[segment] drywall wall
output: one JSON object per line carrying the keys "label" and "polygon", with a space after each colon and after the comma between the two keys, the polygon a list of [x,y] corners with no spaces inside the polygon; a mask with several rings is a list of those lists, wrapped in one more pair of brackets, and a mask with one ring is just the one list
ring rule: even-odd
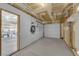
{"label": "drywall wall", "polygon": [[[36,19],[25,13],[19,10],[14,7],[11,6],[11,5],[4,3],[6,4],[2,3],[0,4],[0,8],[4,9],[17,14],[20,15],[20,49],[25,47],[31,43],[41,38],[42,38],[43,34],[43,25],[39,23],[37,21],[36,23]],[[32,23],[33,21],[36,27],[36,31],[33,35],[30,31],[31,23]],[[38,25],[37,27],[37,22],[38,24]]]}
{"label": "drywall wall", "polygon": [[60,38],[60,24],[56,23],[52,24],[48,24],[44,25],[44,35],[45,37],[54,38]]}

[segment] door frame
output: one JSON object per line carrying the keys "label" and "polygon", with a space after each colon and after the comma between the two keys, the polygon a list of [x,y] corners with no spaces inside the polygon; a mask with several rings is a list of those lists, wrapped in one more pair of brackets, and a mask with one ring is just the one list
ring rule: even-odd
{"label": "door frame", "polygon": [[[1,32],[2,22],[2,10],[15,15],[17,16],[17,51],[13,52],[12,54],[18,51],[19,49],[20,51],[20,15],[17,14],[13,12],[0,8],[0,55],[1,57],[2,47],[1,49],[2,45],[2,41],[1,36],[2,36]],[[10,53],[10,55],[11,55],[11,54]]]}

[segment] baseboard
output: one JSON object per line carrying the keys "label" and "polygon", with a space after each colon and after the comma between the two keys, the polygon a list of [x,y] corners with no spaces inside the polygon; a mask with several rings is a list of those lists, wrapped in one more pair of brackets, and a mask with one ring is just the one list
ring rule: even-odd
{"label": "baseboard", "polygon": [[49,37],[45,37],[43,38],[52,39],[59,39],[61,38]]}
{"label": "baseboard", "polygon": [[42,37],[38,39],[33,41],[33,42],[30,43],[26,46],[24,48],[20,48],[20,50],[25,48],[29,46],[30,45],[31,45],[36,42],[42,39],[44,37]]}
{"label": "baseboard", "polygon": [[16,53],[24,49],[24,48],[28,48],[27,47],[32,45],[38,41],[44,38],[42,36],[40,39],[36,40],[33,42],[29,44],[23,48],[21,48],[15,52],[9,55],[10,56],[11,56]]}

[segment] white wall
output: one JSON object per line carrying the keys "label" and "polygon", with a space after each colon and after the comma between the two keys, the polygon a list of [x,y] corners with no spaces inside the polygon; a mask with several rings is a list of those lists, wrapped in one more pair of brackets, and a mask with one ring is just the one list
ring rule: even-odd
{"label": "white wall", "polygon": [[[43,34],[43,25],[41,24],[38,25],[40,26],[36,28],[36,32],[33,34],[31,34],[30,30],[31,22],[34,22],[36,24],[37,23],[35,18],[34,18],[27,14],[11,6],[7,4],[2,4],[4,3],[0,4],[0,8],[10,11],[19,15],[20,15],[20,49],[23,48],[34,41],[39,39],[43,36],[42,32]],[[40,28],[39,29],[39,27],[40,27]]]}
{"label": "white wall", "polygon": [[60,24],[56,23],[52,24],[48,24],[44,25],[44,35],[45,37],[54,38],[60,38]]}

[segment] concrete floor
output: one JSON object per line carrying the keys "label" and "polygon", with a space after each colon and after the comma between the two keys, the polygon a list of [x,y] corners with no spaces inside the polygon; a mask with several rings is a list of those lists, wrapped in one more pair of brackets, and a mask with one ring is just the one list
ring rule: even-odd
{"label": "concrete floor", "polygon": [[54,39],[56,38],[50,39],[45,38],[41,40],[39,40],[35,43],[33,43],[33,44],[29,46],[14,54],[12,55],[15,56],[73,56],[73,54],[70,49],[66,46],[65,42],[61,39]]}

